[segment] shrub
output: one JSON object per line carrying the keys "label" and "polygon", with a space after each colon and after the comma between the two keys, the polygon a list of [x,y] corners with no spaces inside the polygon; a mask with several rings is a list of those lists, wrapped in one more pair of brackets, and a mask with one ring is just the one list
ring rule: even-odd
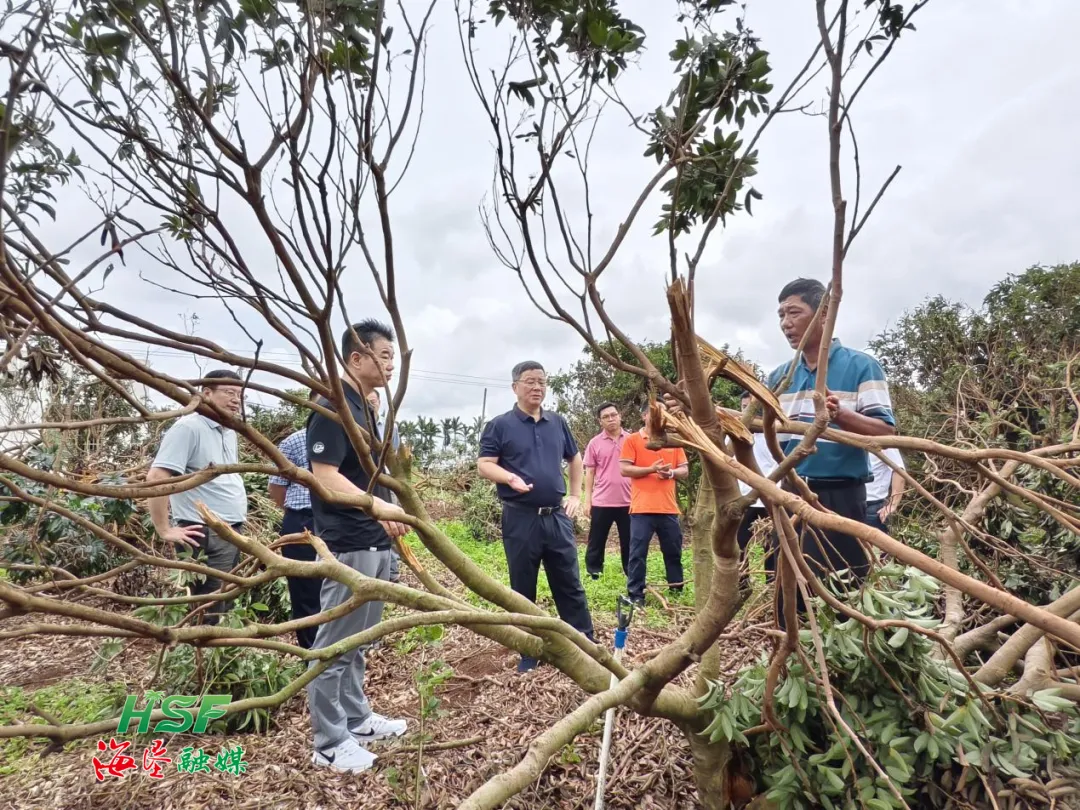
{"label": "shrub", "polygon": [[484,541],[495,541],[501,537],[501,506],[496,491],[495,485],[480,476],[474,469],[466,478],[462,500],[462,520],[474,539]]}
{"label": "shrub", "polygon": [[[980,700],[961,673],[934,657],[932,640],[905,627],[873,632],[819,604],[820,630],[838,710],[880,764],[911,807],[997,807],[996,795],[1013,779],[1045,781],[1079,774],[1073,769],[1080,753],[1080,715],[1075,704],[1048,690],[1034,694],[1029,702],[985,689]],[[701,703],[714,717],[706,733],[714,740],[728,740],[753,761],[751,772],[760,774],[769,800],[781,809],[813,807],[888,810],[902,806],[873,767],[835,726],[814,673],[808,673],[804,662],[816,660],[810,630],[800,631],[804,656],[793,660],[775,695],[775,711],[786,731],[745,735],[749,729],[761,726],[766,674],[766,661],[743,670],[732,684],[713,683]],[[874,619],[903,619],[928,630],[939,624],[931,617],[937,582],[914,570],[890,566],[875,575],[861,594],[851,597],[853,606]]]}
{"label": "shrub", "polygon": [[[126,562],[127,556],[68,518],[25,501],[0,501],[0,524],[7,528],[5,541],[0,550],[0,565],[7,563],[61,567],[77,577],[85,577],[105,572]],[[17,478],[16,483],[27,492],[73,512],[99,527],[128,526],[141,534],[142,526],[136,515],[133,501],[60,492],[30,480]],[[13,582],[20,584],[50,576],[48,572],[11,569],[8,575]],[[103,479],[102,483],[118,483],[113,480]],[[0,493],[7,491],[0,486]]]}
{"label": "shrub", "polygon": [[[94,722],[118,715],[126,696],[124,687],[117,683],[90,683],[75,678],[40,688],[32,692],[20,687],[0,687],[0,725],[11,725],[30,722],[45,725],[45,720],[33,713],[32,705],[63,723],[83,723]],[[0,775],[9,774],[33,764],[33,760],[25,758],[35,747],[46,745],[27,738],[13,738],[0,741]],[[80,745],[78,741],[68,745]]]}
{"label": "shrub", "polygon": [[[244,647],[210,647],[197,649],[189,645],[180,645],[165,652],[158,680],[152,686],[159,691],[175,694],[230,694],[234,701],[250,698],[267,696],[283,689],[302,672],[304,665],[301,661],[285,657],[277,652]],[[247,730],[265,731],[271,726],[273,709],[258,708],[231,715],[212,724],[211,730],[231,732]],[[220,618],[220,626],[240,628],[251,622],[263,620],[270,607],[244,596],[237,600],[237,604]],[[188,605],[145,606],[135,611],[135,617],[166,625],[176,624],[189,610]],[[107,659],[119,651],[119,644],[108,642],[102,658]],[[287,616],[288,606],[286,593],[285,609]]]}

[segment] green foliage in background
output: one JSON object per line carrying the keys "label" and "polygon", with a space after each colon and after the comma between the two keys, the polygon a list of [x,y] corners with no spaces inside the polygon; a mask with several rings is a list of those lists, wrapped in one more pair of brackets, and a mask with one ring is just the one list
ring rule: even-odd
{"label": "green foliage in background", "polygon": [[[1024,451],[1070,442],[1078,414],[1066,382],[1071,379],[1073,391],[1080,385],[1080,262],[1049,267],[1036,266],[997,283],[976,310],[937,296],[905,314],[869,346],[887,372],[902,434],[935,438],[958,446],[1003,448]],[[998,568],[1003,584],[1017,595],[1035,603],[1046,603],[1060,596],[1071,580],[1056,571],[1080,571],[1080,537],[1062,528],[1053,517],[1010,494],[991,503],[983,526],[999,543],[995,549],[975,539],[979,552]],[[934,495],[951,507],[961,508],[973,488],[982,486],[968,464],[936,457],[933,470],[925,469],[920,457],[911,453],[906,462]],[[894,528],[903,540],[933,556],[938,552],[933,530],[940,522],[931,506],[922,502],[899,513]],[[1038,469],[1022,468],[1016,482],[1045,496],[1080,508],[1079,495],[1065,483]]]}

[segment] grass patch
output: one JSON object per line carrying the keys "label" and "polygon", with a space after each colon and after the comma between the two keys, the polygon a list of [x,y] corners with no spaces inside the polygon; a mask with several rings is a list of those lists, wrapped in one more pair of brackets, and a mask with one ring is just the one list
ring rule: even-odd
{"label": "grass patch", "polygon": [[[605,571],[597,581],[585,575],[584,546],[578,546],[579,564],[590,609],[594,618],[606,624],[614,624],[618,596],[626,593],[626,582],[617,553],[609,553],[605,563]],[[474,539],[466,527],[457,521],[440,522],[439,526],[455,544],[490,576],[505,585],[509,585],[508,568],[501,541],[488,542]],[[689,548],[683,548],[684,575],[688,580],[682,594],[667,594],[663,559],[657,544],[654,540],[646,561],[646,584],[661,591],[669,604],[693,606],[694,602],[692,555]],[[646,626],[661,629],[670,625],[670,617],[651,593],[647,594],[644,621]],[[537,600],[539,606],[555,614],[555,607],[545,575],[541,567],[538,583]],[[433,555],[417,541],[410,545],[424,564],[433,562]],[[487,605],[482,598],[470,592],[465,596],[469,602],[478,606]],[[636,612],[635,623],[640,620],[641,612]]]}
{"label": "grass patch", "polygon": [[[62,723],[88,723],[102,720],[119,714],[127,693],[122,685],[94,683],[73,679],[29,691],[20,687],[0,687],[0,725],[12,725],[27,723],[45,725],[46,721],[33,712],[31,704],[53,716]],[[41,739],[13,738],[0,741],[0,775],[13,774],[37,763],[38,757],[33,755],[48,744]],[[73,741],[65,746],[67,750],[85,741]]]}

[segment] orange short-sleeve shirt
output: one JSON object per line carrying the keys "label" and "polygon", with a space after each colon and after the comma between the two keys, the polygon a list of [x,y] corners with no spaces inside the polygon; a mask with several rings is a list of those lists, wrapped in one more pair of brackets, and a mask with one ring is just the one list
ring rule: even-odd
{"label": "orange short-sleeve shirt", "polygon": [[[661,479],[658,475],[651,474],[642,478],[631,478],[631,514],[680,514],[676,496],[676,481],[672,479]],[[681,448],[663,448],[659,450],[649,449],[646,445],[646,438],[638,430],[624,440],[620,459],[635,466],[647,467],[660,460],[670,465],[673,470],[688,463],[685,451]]]}

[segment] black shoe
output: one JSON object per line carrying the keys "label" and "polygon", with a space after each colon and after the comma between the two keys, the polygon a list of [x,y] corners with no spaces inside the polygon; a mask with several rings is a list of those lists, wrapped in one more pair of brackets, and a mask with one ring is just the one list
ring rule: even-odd
{"label": "black shoe", "polygon": [[684,585],[677,585],[675,586],[671,586],[668,588],[669,594],[676,595],[681,595],[684,590]]}
{"label": "black shoe", "polygon": [[592,580],[596,581],[600,579],[601,575],[600,573],[589,572],[588,575]]}
{"label": "black shoe", "polygon": [[645,608],[645,598],[642,596],[635,597],[631,595],[629,598],[631,603],[638,608]]}

